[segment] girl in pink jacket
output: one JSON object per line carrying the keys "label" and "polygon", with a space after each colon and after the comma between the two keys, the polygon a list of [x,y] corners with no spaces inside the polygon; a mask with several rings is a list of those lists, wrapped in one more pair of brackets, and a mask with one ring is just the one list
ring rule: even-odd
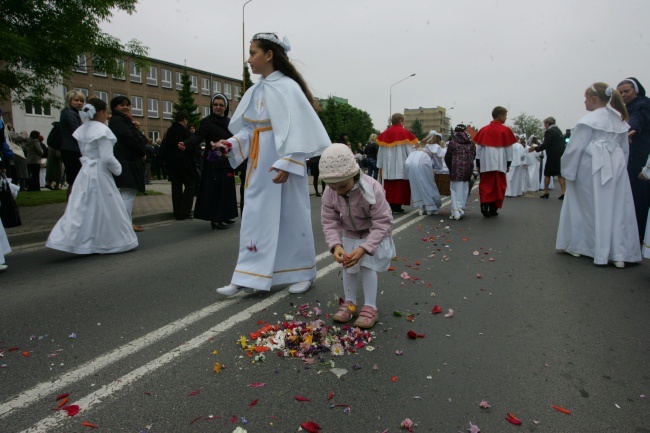
{"label": "girl in pink jacket", "polygon": [[357,287],[360,274],[364,293],[364,303],[353,326],[366,329],[373,327],[379,318],[376,304],[377,292],[377,272],[386,271],[395,255],[395,248],[391,235],[393,222],[391,208],[385,197],[384,189],[375,179],[362,173],[350,149],[344,144],[334,143],[325,150],[321,156],[319,164],[320,177],[329,187],[323,192],[321,220],[326,240],[335,260],[343,266],[343,278],[345,301],[333,317],[334,321],[345,323],[357,315]]}

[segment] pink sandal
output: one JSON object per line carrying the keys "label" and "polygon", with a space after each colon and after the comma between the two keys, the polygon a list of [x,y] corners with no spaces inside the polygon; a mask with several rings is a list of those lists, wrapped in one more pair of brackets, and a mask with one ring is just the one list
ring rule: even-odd
{"label": "pink sandal", "polygon": [[334,321],[344,323],[350,321],[354,317],[357,307],[357,306],[350,301],[345,301],[340,307],[336,313],[334,314],[332,318]]}
{"label": "pink sandal", "polygon": [[364,305],[360,311],[357,319],[352,326],[357,327],[364,329],[372,328],[378,320],[378,311],[370,306]]}

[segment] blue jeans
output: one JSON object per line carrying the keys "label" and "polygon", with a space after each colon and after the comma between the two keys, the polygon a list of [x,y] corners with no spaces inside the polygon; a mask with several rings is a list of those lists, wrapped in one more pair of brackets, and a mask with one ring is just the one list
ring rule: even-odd
{"label": "blue jeans", "polygon": [[375,179],[379,178],[378,177],[378,170],[376,164],[377,160],[373,158],[366,158],[365,161],[366,161],[367,169],[367,174]]}

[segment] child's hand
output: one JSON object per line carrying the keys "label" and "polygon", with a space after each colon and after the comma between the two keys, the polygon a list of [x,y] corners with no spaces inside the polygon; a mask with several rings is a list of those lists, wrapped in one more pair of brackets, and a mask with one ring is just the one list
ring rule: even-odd
{"label": "child's hand", "polygon": [[347,257],[347,256],[342,246],[338,245],[334,248],[334,249],[333,253],[335,261],[339,263],[344,263],[344,262]]}
{"label": "child's hand", "polygon": [[344,263],[343,261],[343,265],[346,269],[347,268],[351,267],[357,264],[366,253],[366,251],[361,247],[357,247],[350,255],[346,256]]}

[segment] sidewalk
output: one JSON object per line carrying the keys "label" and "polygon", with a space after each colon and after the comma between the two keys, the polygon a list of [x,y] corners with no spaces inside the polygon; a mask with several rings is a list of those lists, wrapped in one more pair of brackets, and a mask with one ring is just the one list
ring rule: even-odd
{"label": "sidewalk", "polygon": [[[19,227],[5,229],[11,246],[16,247],[45,242],[51,230],[64,212],[66,203],[53,204],[36,206],[24,206],[19,209],[22,223]],[[144,225],[173,219],[171,195],[171,183],[166,180],[155,180],[150,184],[145,186],[147,191],[155,191],[161,193],[156,195],[136,196],[133,212],[133,224]],[[309,177],[310,187],[310,195],[314,195],[311,176]],[[236,191],[238,204],[240,200],[239,185],[237,185]]]}

